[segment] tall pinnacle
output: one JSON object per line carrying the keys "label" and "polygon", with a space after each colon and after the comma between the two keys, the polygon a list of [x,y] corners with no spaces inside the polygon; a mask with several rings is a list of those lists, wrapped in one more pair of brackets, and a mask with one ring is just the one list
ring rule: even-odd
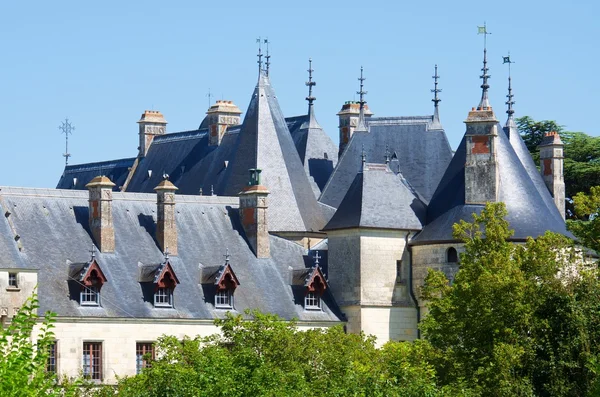
{"label": "tall pinnacle", "polygon": [[266,45],[266,57],[265,55],[266,61],[266,75],[269,76],[270,62],[270,56],[271,58],[269,51],[269,42],[268,38],[263,40]]}
{"label": "tall pinnacle", "polygon": [[508,118],[505,126],[510,126],[514,125],[514,116],[513,118],[514,112],[513,106],[516,102],[513,100],[514,96],[512,93],[511,65],[512,62],[510,58],[510,52],[509,55],[503,58],[503,63],[508,65],[509,74],[508,77],[508,91],[507,100],[506,105],[507,103],[507,109],[506,113],[508,114]]}
{"label": "tall pinnacle", "polygon": [[309,105],[308,109],[308,113],[310,117],[313,117],[313,103],[316,99],[317,98],[312,95],[312,89],[316,84],[317,83],[312,80],[312,72],[314,71],[312,68],[312,60],[313,59],[309,58],[309,69],[307,70],[309,74],[309,78],[305,85],[308,86],[309,90],[308,95],[305,99],[307,100]]}
{"label": "tall pinnacle", "polygon": [[481,100],[476,110],[490,110],[491,107],[489,102],[488,95],[488,91],[489,87],[488,80],[491,76],[487,74],[489,70],[487,66],[487,35],[492,34],[487,31],[485,22],[483,27],[478,27],[478,34],[484,34],[484,49],[483,68],[481,69],[483,73],[480,77],[483,82],[481,86],[482,90],[482,95]]}
{"label": "tall pinnacle", "polygon": [[434,89],[431,90],[432,93],[434,93],[434,97],[431,102],[434,102],[434,109],[433,122],[439,124],[440,121],[439,116],[439,102],[441,102],[441,98],[439,100],[438,93],[442,92],[442,90],[438,88],[438,80],[440,76],[438,74],[438,67],[436,63],[435,68],[435,73],[432,77],[434,80]]}
{"label": "tall pinnacle", "polygon": [[364,118],[364,106],[366,103],[364,96],[368,93],[364,89],[364,81],[367,79],[363,77],[363,67],[361,66],[360,72],[360,76],[358,79],[360,82],[360,90],[356,93],[359,94],[359,104],[360,105],[359,112],[359,118],[357,127],[355,131],[367,131]]}
{"label": "tall pinnacle", "polygon": [[256,39],[256,42],[259,44],[258,49],[258,53],[257,55],[258,59],[257,64],[258,62],[259,75],[259,77],[262,72],[262,50],[261,46],[262,44],[262,40],[260,37]]}

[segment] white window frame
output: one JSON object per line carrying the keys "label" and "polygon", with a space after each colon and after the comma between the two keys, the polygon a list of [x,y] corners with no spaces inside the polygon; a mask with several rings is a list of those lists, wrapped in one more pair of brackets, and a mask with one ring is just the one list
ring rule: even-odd
{"label": "white window frame", "polygon": [[[15,289],[19,288],[19,284],[18,273],[13,272],[9,272],[8,275],[8,288],[11,289]],[[11,279],[14,279],[14,284],[11,284]]]}
{"label": "white window frame", "polygon": [[[173,289],[166,287],[161,287],[163,288],[158,288],[154,294],[154,307],[167,308],[173,308]],[[165,300],[166,297],[166,302]]]}
{"label": "white window frame", "polygon": [[232,289],[226,289],[224,290],[217,290],[215,297],[215,308],[220,309],[234,309],[234,295]]}
{"label": "white window frame", "polygon": [[304,306],[305,310],[313,310],[318,311],[322,310],[321,303],[321,297],[315,292],[308,292],[305,296],[304,302]]}
{"label": "white window frame", "polygon": [[[84,286],[80,293],[80,306],[100,306],[100,289],[96,286]],[[95,296],[95,300],[91,300],[89,299]]]}

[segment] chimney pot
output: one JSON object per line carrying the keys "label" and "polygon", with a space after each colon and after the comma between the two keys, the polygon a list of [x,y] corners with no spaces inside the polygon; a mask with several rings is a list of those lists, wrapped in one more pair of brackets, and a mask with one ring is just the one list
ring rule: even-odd
{"label": "chimney pot", "polygon": [[97,176],[85,186],[89,191],[89,226],[96,244],[101,252],[114,252],[115,248],[115,237],[112,213],[112,189],[115,185],[110,179],[105,176]]}
{"label": "chimney pot", "polygon": [[177,228],[175,216],[175,192],[179,189],[165,177],[154,189],[157,194],[157,217],[156,238],[162,251],[165,252],[168,246],[170,254],[176,256],[178,255],[178,243]]}

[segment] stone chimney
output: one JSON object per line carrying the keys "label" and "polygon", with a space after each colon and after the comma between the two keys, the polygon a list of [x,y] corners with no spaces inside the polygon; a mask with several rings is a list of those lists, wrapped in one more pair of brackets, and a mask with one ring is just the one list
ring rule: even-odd
{"label": "stone chimney", "polygon": [[112,209],[112,188],[116,185],[110,179],[104,176],[97,176],[85,186],[89,191],[89,226],[96,244],[101,252],[114,252],[115,248],[115,236],[113,224]]}
{"label": "stone chimney", "polygon": [[260,169],[250,169],[250,183],[239,193],[240,199],[240,215],[242,224],[247,238],[257,258],[270,258],[270,245],[267,221],[267,197],[269,193],[266,187],[260,185]]}
{"label": "stone chimney", "polygon": [[209,146],[216,146],[220,145],[223,136],[229,126],[239,125],[241,112],[239,108],[231,101],[217,100],[216,104],[212,105],[207,112],[209,135]]}
{"label": "stone chimney", "polygon": [[540,159],[541,173],[544,181],[554,199],[554,201],[563,219],[565,219],[565,186],[563,172],[563,164],[564,160],[563,153],[564,145],[558,133],[554,131],[545,134],[544,138],[538,147],[540,151]]}
{"label": "stone chimney", "polygon": [[[340,157],[347,145],[351,137],[358,125],[360,110],[360,103],[355,101],[346,101],[337,115],[339,118],[339,150],[338,154]],[[364,118],[372,117],[373,113],[369,109],[367,103],[364,106]]]}
{"label": "stone chimney", "polygon": [[465,186],[465,204],[481,204],[498,201],[499,175],[496,144],[498,134],[497,127],[498,122],[491,107],[478,107],[477,109],[473,108],[465,122],[467,127],[465,135],[466,143]]}
{"label": "stone chimney", "polygon": [[168,247],[169,254],[176,256],[178,255],[178,247],[177,226],[175,216],[175,192],[179,189],[166,178],[157,185],[154,189],[157,194],[157,216],[156,239],[162,251],[166,252]]}
{"label": "stone chimney", "polygon": [[165,134],[167,122],[164,118],[163,114],[159,111],[150,110],[146,110],[142,115],[140,119],[137,123],[139,124],[139,150],[138,157],[145,157],[146,154],[155,136]]}

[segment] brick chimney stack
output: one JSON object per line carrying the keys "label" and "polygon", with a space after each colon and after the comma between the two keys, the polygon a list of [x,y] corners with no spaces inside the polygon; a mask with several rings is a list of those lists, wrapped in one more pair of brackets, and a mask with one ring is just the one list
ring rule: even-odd
{"label": "brick chimney stack", "polygon": [[146,110],[142,115],[140,119],[137,123],[139,124],[139,150],[138,157],[145,157],[150,146],[155,136],[165,134],[167,122],[164,118],[163,114],[159,111],[150,110]]}
{"label": "brick chimney stack", "polygon": [[267,197],[269,193],[266,187],[260,184],[260,169],[250,169],[250,183],[239,193],[240,199],[240,211],[241,221],[247,238],[257,258],[270,258],[270,245],[267,221],[267,206],[268,208]]}
{"label": "brick chimney stack", "polygon": [[112,209],[112,188],[116,185],[110,179],[104,176],[97,176],[85,186],[89,191],[89,226],[96,244],[101,252],[106,253],[114,252],[115,248],[115,236],[113,224]]}
{"label": "brick chimney stack", "polygon": [[[355,101],[346,101],[337,115],[339,118],[339,156],[341,156],[354,132],[358,124],[360,109],[360,103]],[[369,109],[367,103],[364,106],[364,114],[365,118],[371,117],[373,114]]]}
{"label": "brick chimney stack", "polygon": [[540,151],[540,159],[541,173],[544,181],[554,199],[554,201],[563,219],[565,219],[565,186],[563,172],[564,159],[563,154],[564,145],[558,133],[554,131],[545,134],[541,144],[538,147]]}
{"label": "brick chimney stack", "polygon": [[467,127],[465,135],[466,141],[465,186],[465,204],[484,204],[488,202],[498,202],[499,177],[496,144],[498,134],[497,127],[498,122],[491,107],[479,108],[473,108],[465,122]]}
{"label": "brick chimney stack", "polygon": [[240,110],[232,101],[218,100],[215,104],[211,106],[207,112],[209,135],[209,146],[216,146],[220,145],[222,139],[228,127],[240,124],[240,116],[242,112]]}
{"label": "brick chimney stack", "polygon": [[170,254],[174,256],[178,256],[178,247],[177,226],[175,216],[175,192],[179,189],[166,178],[157,185],[154,189],[157,194],[157,219],[156,238],[163,253],[168,249]]}

